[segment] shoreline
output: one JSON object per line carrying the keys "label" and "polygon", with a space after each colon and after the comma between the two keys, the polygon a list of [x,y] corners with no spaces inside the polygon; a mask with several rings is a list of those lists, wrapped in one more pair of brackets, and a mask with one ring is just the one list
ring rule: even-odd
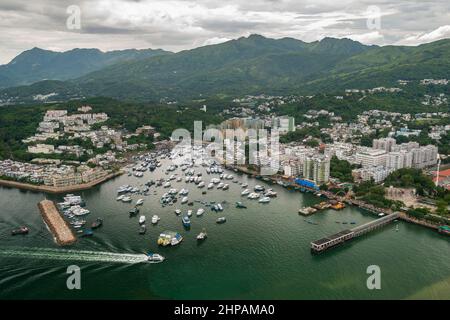
{"label": "shoreline", "polygon": [[73,192],[86,190],[123,174],[125,172],[121,169],[120,171],[108,174],[106,176],[88,183],[75,185],[64,187],[56,187],[41,185],[36,185],[14,181],[4,180],[0,179],[0,186],[12,188],[16,188],[22,190],[48,193],[52,194],[56,194]]}

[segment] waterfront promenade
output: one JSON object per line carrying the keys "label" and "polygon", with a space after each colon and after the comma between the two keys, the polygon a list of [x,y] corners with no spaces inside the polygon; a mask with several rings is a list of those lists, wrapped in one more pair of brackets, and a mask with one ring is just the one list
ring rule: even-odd
{"label": "waterfront promenade", "polygon": [[0,186],[15,188],[32,191],[49,193],[54,194],[67,193],[85,190],[89,189],[95,186],[118,176],[124,173],[123,171],[117,171],[119,172],[114,172],[107,175],[99,179],[92,181],[88,183],[66,186],[67,187],[55,187],[43,185],[36,185],[14,181],[6,180],[0,180]]}

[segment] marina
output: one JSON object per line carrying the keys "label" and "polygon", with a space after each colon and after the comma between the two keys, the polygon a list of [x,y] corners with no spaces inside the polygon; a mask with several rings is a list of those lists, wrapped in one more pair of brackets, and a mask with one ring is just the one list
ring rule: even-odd
{"label": "marina", "polygon": [[[79,240],[73,244],[75,250],[111,252],[142,256],[142,262],[147,261],[149,252],[165,257],[163,264],[132,263],[123,269],[114,269],[124,281],[106,293],[106,297],[138,297],[135,291],[138,286],[147,298],[207,298],[212,295],[216,297],[271,298],[275,292],[278,297],[291,298],[360,297],[371,298],[367,292],[359,289],[357,283],[338,289],[333,288],[334,281],[344,281],[346,276],[361,274],[361,283],[365,283],[365,267],[374,261],[384,265],[388,273],[395,275],[389,279],[392,287],[385,287],[384,296],[404,296],[394,289],[409,279],[415,273],[429,266],[422,261],[432,254],[434,263],[444,270],[450,263],[445,256],[436,257],[436,252],[449,246],[445,235],[402,222],[398,231],[385,227],[383,231],[370,233],[363,241],[351,241],[351,248],[337,248],[324,255],[311,255],[310,241],[339,232],[354,223],[358,226],[374,220],[378,215],[351,205],[337,211],[328,208],[304,220],[296,212],[303,207],[317,207],[323,200],[311,192],[297,192],[279,184],[244,175],[222,168],[222,173],[211,173],[213,166],[196,163],[183,165],[183,160],[171,168],[171,160],[167,155],[153,171],[147,169],[141,178],[126,174],[95,189],[78,194],[85,202],[83,209],[90,210],[89,214],[68,220],[84,220],[87,229],[70,224]],[[25,237],[10,237],[11,227],[7,228],[7,238],[18,246],[27,245],[45,248],[53,245],[52,237],[44,228],[43,239],[39,230],[43,221],[21,220],[21,215],[34,210],[27,204],[39,202],[44,196],[35,192],[20,195],[21,202],[13,219],[15,227],[25,224],[31,229]],[[94,296],[105,297],[100,284],[107,280],[96,270],[101,266],[93,261],[84,263],[89,267],[86,285],[99,289],[91,289]],[[44,287],[43,292],[58,291],[51,282],[43,282],[47,276],[29,281],[20,288],[4,292],[7,296],[22,295],[32,286]],[[412,294],[441,279],[429,274],[406,294]],[[388,263],[390,255],[395,255],[398,261],[409,260],[409,270],[397,270]],[[248,270],[242,265],[255,266],[266,264],[268,256],[276,257],[270,268],[252,268]],[[419,248],[410,246],[419,237],[428,251],[418,253]],[[40,273],[36,255],[30,255],[28,265]],[[205,286],[204,277],[219,284],[220,292]],[[191,209],[190,228],[185,228],[181,220]],[[101,214],[102,227],[90,232],[92,225]],[[327,275],[324,280],[326,287],[317,284],[317,272]],[[256,194],[254,201],[240,194],[246,189]],[[17,190],[3,190],[3,194],[14,200]],[[200,173],[206,188],[198,188],[195,179]],[[139,215],[145,215],[149,221],[139,227]],[[265,289],[263,294],[244,279],[252,279],[253,284]],[[218,184],[230,182],[228,190],[217,189]],[[115,201],[121,195],[132,198],[130,202]],[[62,202],[64,196],[50,196],[51,201]],[[276,276],[280,271],[289,281],[289,285]],[[12,265],[16,262],[14,255],[10,254],[6,261]],[[272,199],[267,204],[256,201],[266,196]],[[160,218],[157,224],[149,223],[155,214]],[[57,269],[57,261],[44,260]],[[138,210],[135,206],[139,199],[144,199]],[[256,185],[263,187],[265,191],[254,191]],[[267,193],[270,189],[278,195],[271,197]],[[61,297],[69,297],[71,293],[61,292]],[[171,188],[162,187],[170,179]],[[234,176],[232,180],[225,178],[225,174]],[[220,218],[225,218],[226,223],[218,223]],[[122,194],[116,192],[126,185]],[[206,238],[200,234],[208,229]],[[142,163],[146,160],[135,159],[136,163]],[[198,216],[199,209],[204,209],[204,213]],[[129,211],[137,212],[130,218]],[[181,289],[178,283],[185,283]],[[216,164],[214,171],[221,167]],[[183,197],[188,197],[182,205]],[[242,294],[240,286],[246,290]],[[215,187],[208,189],[210,183]]]}

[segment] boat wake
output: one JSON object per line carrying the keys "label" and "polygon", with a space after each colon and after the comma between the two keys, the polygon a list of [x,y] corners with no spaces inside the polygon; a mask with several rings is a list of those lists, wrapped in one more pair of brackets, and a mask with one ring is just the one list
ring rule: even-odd
{"label": "boat wake", "polygon": [[21,248],[19,249],[11,248],[9,249],[0,249],[0,257],[31,259],[63,260],[66,261],[78,261],[103,262],[133,264],[147,261],[147,256],[144,254],[132,254],[124,253],[102,252],[93,251],[73,250],[69,250],[45,248]]}

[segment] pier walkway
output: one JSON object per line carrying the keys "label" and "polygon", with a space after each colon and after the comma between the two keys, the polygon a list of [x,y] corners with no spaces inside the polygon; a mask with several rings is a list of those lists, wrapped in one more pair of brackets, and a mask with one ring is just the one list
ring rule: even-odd
{"label": "pier walkway", "polygon": [[383,217],[359,226],[355,227],[351,229],[347,229],[340,232],[324,238],[311,242],[311,249],[313,253],[319,253],[362,235],[382,227],[388,224],[399,217],[399,213],[396,212]]}

